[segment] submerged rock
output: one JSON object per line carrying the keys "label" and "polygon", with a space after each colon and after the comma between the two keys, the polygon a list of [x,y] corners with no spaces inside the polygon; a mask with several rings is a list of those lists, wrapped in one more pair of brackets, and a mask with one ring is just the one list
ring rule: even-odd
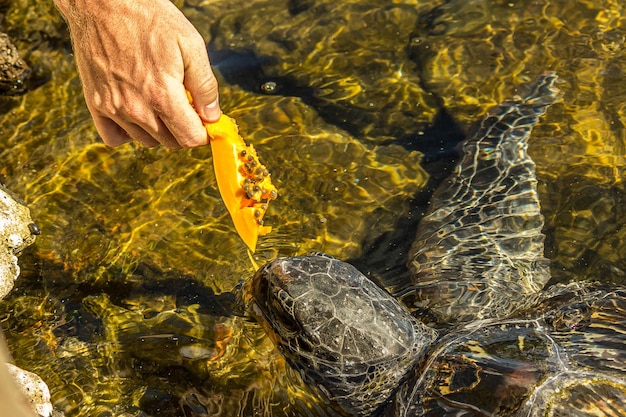
{"label": "submerged rock", "polygon": [[23,92],[27,89],[25,82],[30,75],[31,71],[27,64],[23,61],[14,45],[5,33],[0,33],[0,94],[18,94]]}
{"label": "submerged rock", "polygon": [[50,399],[50,392],[45,382],[37,375],[31,372],[22,369],[14,365],[7,363],[6,365],[10,374],[17,382],[22,393],[28,400],[31,405],[40,416],[47,417],[53,415],[53,408]]}
{"label": "submerged rock", "polygon": [[0,185],[0,299],[3,299],[12,289],[20,271],[17,260],[17,255],[25,248],[34,242],[35,235],[39,233],[39,229],[34,223],[30,215],[29,209],[6,189]]}
{"label": "submerged rock", "polygon": [[[0,299],[4,298],[12,289],[20,271],[17,261],[17,255],[25,248],[34,242],[35,235],[39,234],[39,228],[31,219],[29,208],[0,184]],[[21,392],[38,415],[46,417],[60,414],[53,414],[53,408],[50,399],[50,392],[44,381],[37,375],[6,362],[11,359],[4,345],[4,339],[0,337],[0,362],[5,362],[7,374],[4,369],[0,369],[0,391],[7,396],[0,401],[0,415],[8,415],[19,417],[33,415],[23,401],[18,401],[17,391]],[[13,385],[17,381],[17,388]]]}

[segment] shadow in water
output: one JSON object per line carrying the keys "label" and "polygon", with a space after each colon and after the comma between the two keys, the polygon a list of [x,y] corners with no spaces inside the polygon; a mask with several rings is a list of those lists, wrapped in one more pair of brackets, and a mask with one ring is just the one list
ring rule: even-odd
{"label": "shadow in water", "polygon": [[409,252],[420,220],[428,212],[430,198],[441,182],[445,180],[453,170],[458,160],[458,144],[466,138],[465,132],[443,108],[434,121],[432,125],[419,134],[408,135],[393,142],[404,147],[409,150],[417,150],[423,154],[422,165],[429,175],[429,179],[425,188],[416,194],[410,202],[410,210],[408,216],[398,219],[395,229],[382,235],[372,242],[365,242],[362,256],[348,261],[366,274],[379,281],[382,286],[388,286],[393,281],[402,280],[409,272],[407,266]]}
{"label": "shadow in water", "polygon": [[277,95],[287,97],[296,97],[315,110],[320,117],[327,123],[338,127],[355,137],[364,140],[371,140],[369,133],[371,126],[377,126],[376,131],[372,138],[379,138],[398,137],[397,132],[404,132],[402,127],[382,119],[386,113],[374,108],[370,110],[355,106],[344,100],[338,100],[331,97],[324,97],[324,92],[289,75],[274,74],[278,65],[278,59],[270,56],[260,56],[249,50],[214,49],[209,44],[208,49],[213,67],[229,84],[236,85],[248,92],[265,95]]}
{"label": "shadow in water", "polygon": [[[430,176],[427,186],[411,200],[409,215],[398,220],[394,230],[384,234],[371,242],[364,242],[364,252],[360,258],[349,260],[360,270],[378,280],[384,285],[390,279],[398,279],[407,273],[406,265],[410,248],[413,242],[419,221],[428,209],[430,197],[441,181],[448,177],[458,158],[457,144],[466,138],[464,130],[444,108],[440,108],[439,112],[429,127],[423,128],[416,126],[415,131],[420,133],[410,133],[391,141],[384,141],[388,145],[399,145],[410,151],[419,151],[423,154],[422,165]],[[354,114],[367,111],[359,108],[348,109],[333,102],[319,98],[314,88],[299,84],[296,79],[289,76],[272,76],[267,74],[277,63],[277,58],[266,56],[259,56],[252,51],[223,49],[215,51],[210,44],[208,48],[214,67],[228,83],[236,85],[247,91],[260,94],[296,97],[315,109],[327,123],[340,127],[356,137],[362,137],[363,123],[367,116]]]}

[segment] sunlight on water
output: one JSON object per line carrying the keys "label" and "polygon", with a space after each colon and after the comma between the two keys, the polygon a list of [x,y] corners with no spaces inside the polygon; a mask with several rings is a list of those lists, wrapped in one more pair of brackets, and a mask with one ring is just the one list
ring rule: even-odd
{"label": "sunlight on water", "polygon": [[[626,281],[625,133],[626,113],[626,12],[622,1],[553,0],[548,2],[456,1],[360,1],[300,0],[210,1],[176,1],[206,39],[219,78],[222,109],[238,121],[245,139],[254,144],[281,194],[264,218],[274,231],[261,239],[254,260],[258,265],[276,257],[322,250],[336,257],[374,265],[388,255],[367,258],[380,245],[408,247],[414,231],[396,229],[416,221],[426,208],[422,194],[439,161],[448,158],[456,143],[451,131],[464,132],[490,107],[513,93],[516,86],[547,70],[558,72],[563,97],[534,130],[529,150],[536,163],[543,212],[546,217],[546,256],[552,259],[553,281],[580,280]],[[109,149],[99,141],[84,102],[64,23],[47,0],[27,2],[12,0],[3,24],[34,71],[37,86],[21,97],[0,97],[0,178],[28,203],[43,234],[21,260],[23,272],[16,289],[1,307],[3,324],[18,366],[37,372],[49,383],[55,406],[70,416],[140,415],[319,416],[335,414],[301,383],[257,324],[245,316],[234,288],[255,271],[218,195],[209,147],[174,152],[128,145]],[[424,153],[435,165],[421,164]]]}

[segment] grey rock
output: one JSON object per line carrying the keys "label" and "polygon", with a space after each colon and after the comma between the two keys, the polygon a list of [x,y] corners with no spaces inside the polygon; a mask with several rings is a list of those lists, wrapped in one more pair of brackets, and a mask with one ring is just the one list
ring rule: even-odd
{"label": "grey rock", "polygon": [[26,81],[30,75],[31,71],[27,64],[23,61],[14,45],[6,33],[0,33],[0,94],[18,94],[26,91]]}
{"label": "grey rock", "polygon": [[17,260],[17,255],[25,248],[34,242],[36,233],[38,235],[38,228],[34,223],[31,217],[29,209],[17,198],[4,187],[0,185],[0,299],[3,299],[12,289],[20,271]]}

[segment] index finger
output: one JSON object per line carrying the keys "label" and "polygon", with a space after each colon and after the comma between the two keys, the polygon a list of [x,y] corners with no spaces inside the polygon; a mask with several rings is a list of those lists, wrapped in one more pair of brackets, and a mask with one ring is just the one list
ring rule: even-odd
{"label": "index finger", "polygon": [[166,107],[156,110],[161,120],[169,130],[176,140],[182,147],[189,148],[208,145],[208,134],[200,117],[191,103],[190,103],[183,85],[176,82],[177,86],[170,89]]}

